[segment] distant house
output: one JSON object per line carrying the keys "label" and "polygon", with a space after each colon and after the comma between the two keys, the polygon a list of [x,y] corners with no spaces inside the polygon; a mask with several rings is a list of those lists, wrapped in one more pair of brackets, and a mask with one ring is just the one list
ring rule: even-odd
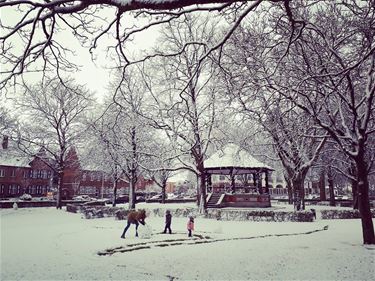
{"label": "distant house", "polygon": [[[0,198],[7,198],[18,197],[25,193],[32,195],[34,197],[42,197],[47,195],[47,192],[56,192],[57,184],[57,177],[53,170],[45,163],[46,159],[44,151],[33,157],[27,156],[15,148],[9,147],[8,137],[5,136],[0,147]],[[113,191],[113,177],[109,174],[99,170],[82,168],[76,149],[72,147],[68,152],[66,157],[63,180],[63,184],[61,192],[62,199],[70,199],[76,195],[87,195],[98,198],[108,198],[112,197]],[[136,192],[144,192],[147,186],[154,184],[153,181],[146,179],[142,176],[139,176],[136,186]],[[129,194],[129,183],[123,179],[119,179],[117,183],[117,195]]]}
{"label": "distant house", "polygon": [[[90,197],[103,198],[111,198],[113,194],[114,179],[111,175],[103,171],[90,169],[81,169],[81,178],[79,182],[78,189],[75,194],[78,195],[89,195]],[[146,179],[142,176],[139,176],[135,188],[136,192],[144,192],[147,186],[154,184],[153,181]],[[129,183],[123,179],[119,179],[117,182],[117,194],[120,195],[129,194]]]}
{"label": "distant house", "polygon": [[[106,172],[96,168],[85,166],[80,162],[77,152],[74,148],[71,148],[67,154],[66,167],[64,171],[64,189],[67,188],[70,197],[77,195],[89,195],[90,197],[101,198],[111,198],[113,194],[114,179],[112,175]],[[123,177],[117,180],[117,195],[129,194],[129,184]],[[138,179],[136,186],[136,191],[141,192],[145,190],[146,186],[153,183],[141,176]]]}
{"label": "distant house", "polygon": [[27,193],[35,197],[47,196],[47,192],[51,191],[52,187],[53,171],[39,156],[29,157],[21,153],[16,149],[9,146],[8,136],[5,136],[2,141],[0,149],[0,198],[18,197],[25,193]]}

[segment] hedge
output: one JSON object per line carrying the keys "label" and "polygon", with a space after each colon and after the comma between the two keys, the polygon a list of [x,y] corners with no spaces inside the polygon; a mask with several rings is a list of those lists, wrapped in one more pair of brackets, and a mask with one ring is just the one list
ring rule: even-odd
{"label": "hedge", "polygon": [[[208,209],[204,217],[212,219],[231,221],[274,221],[281,222],[285,221],[302,222],[312,222],[314,219],[314,214],[310,211],[301,211],[297,212],[291,211],[253,210],[234,210],[212,209]],[[129,210],[118,207],[94,206],[72,205],[67,205],[67,212],[82,213],[83,218],[89,219],[107,217],[115,217],[116,220],[126,220]],[[187,217],[192,216],[196,217],[200,216],[197,208],[180,208],[176,209],[169,209],[173,217]],[[164,217],[166,209],[162,208],[157,208],[155,209],[146,209],[147,215],[157,217]]]}
{"label": "hedge", "polygon": [[[321,210],[321,218],[326,220],[333,219],[357,219],[361,218],[358,210]],[[372,216],[374,219],[375,217],[375,209],[373,209],[371,210]]]}

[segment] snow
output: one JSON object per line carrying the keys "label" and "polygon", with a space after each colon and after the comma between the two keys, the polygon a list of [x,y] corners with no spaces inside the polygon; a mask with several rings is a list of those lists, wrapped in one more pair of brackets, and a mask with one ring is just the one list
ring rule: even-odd
{"label": "snow", "polygon": [[[164,228],[164,217],[146,217],[146,224],[152,228],[152,235],[150,239],[136,238],[134,224],[129,228],[126,240],[120,237],[126,221],[117,221],[112,218],[83,220],[80,215],[53,208],[22,208],[17,210],[11,209],[0,209],[1,227],[1,242],[0,246],[1,260],[1,280],[174,280],[289,280],[293,279],[326,280],[372,280],[375,275],[375,247],[362,246],[361,220],[318,220],[312,223],[283,223],[224,221],[212,220],[196,217],[194,239],[188,239],[186,228],[187,218],[172,218],[172,235],[161,233]],[[168,205],[168,210],[176,207]],[[158,203],[152,207],[161,207]],[[323,229],[328,225],[328,231]]]}
{"label": "snow", "polygon": [[150,239],[152,236],[152,228],[149,224],[145,224],[145,225],[140,224],[138,228],[138,232],[139,238],[144,239]]}
{"label": "snow", "polygon": [[32,159],[29,157],[22,155],[14,150],[13,149],[9,149],[5,150],[4,149],[0,149],[0,165],[4,166],[19,167],[31,167],[30,163]]}
{"label": "snow", "polygon": [[254,158],[253,156],[238,146],[234,144],[227,144],[223,149],[216,152],[210,157],[204,161],[204,167],[207,168],[233,167],[250,168],[266,168],[272,170],[272,168]]}

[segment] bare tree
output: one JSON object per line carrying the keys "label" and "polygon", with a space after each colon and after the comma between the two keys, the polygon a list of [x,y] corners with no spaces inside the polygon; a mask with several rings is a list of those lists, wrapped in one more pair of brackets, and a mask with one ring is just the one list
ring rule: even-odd
{"label": "bare tree", "polygon": [[124,180],[121,176],[121,156],[117,150],[118,145],[116,136],[113,130],[113,124],[111,119],[106,117],[102,118],[95,116],[95,119],[89,121],[89,129],[86,135],[86,140],[87,148],[85,153],[86,157],[83,161],[88,162],[93,166],[108,174],[112,182],[112,206],[115,207],[117,198],[118,184],[120,180]]}
{"label": "bare tree", "polygon": [[[109,98],[106,110],[101,119],[102,125],[98,128],[101,142],[103,143],[114,165],[113,167],[116,175],[129,181],[129,208],[134,209],[136,204],[135,189],[138,179],[142,172],[142,161],[150,154],[149,149],[152,138],[152,130],[147,124],[148,120],[142,117],[144,110],[144,86],[141,78],[137,75],[135,70],[128,69],[129,75],[123,80],[121,80],[120,87],[115,95]],[[116,78],[114,83],[118,83]]]}
{"label": "bare tree", "polygon": [[272,36],[262,33],[269,26],[265,12],[258,14],[258,18],[238,28],[226,46],[220,66],[224,90],[233,107],[247,115],[249,120],[255,120],[258,124],[252,128],[251,135],[255,135],[259,130],[266,134],[265,141],[271,143],[283,166],[286,181],[292,190],[293,201],[296,210],[304,209],[304,182],[307,173],[317,158],[327,138],[324,134],[322,129],[317,128],[312,118],[287,99],[280,97],[276,91],[264,83],[263,79],[268,80],[261,75],[267,72],[269,55],[264,49],[273,44]]}
{"label": "bare tree", "polygon": [[174,150],[172,146],[168,143],[168,139],[161,137],[157,137],[155,133],[150,148],[150,152],[153,151],[153,153],[148,155],[145,162],[146,167],[144,167],[145,172],[154,182],[157,186],[161,188],[162,197],[161,199],[161,203],[165,204],[166,194],[166,188],[168,180],[173,174],[173,170],[176,168],[174,164],[176,159],[176,155]]}
{"label": "bare tree", "polygon": [[91,105],[91,94],[81,86],[76,84],[72,81],[66,82],[63,86],[58,79],[51,79],[45,83],[41,83],[30,87],[26,87],[25,91],[17,103],[19,109],[21,126],[18,137],[19,146],[22,150],[31,155],[35,155],[37,151],[43,151],[44,156],[40,158],[56,173],[58,181],[57,188],[57,208],[61,208],[62,190],[64,183],[64,171],[69,165],[71,159],[68,159],[70,149],[79,144],[79,141],[86,129],[83,125],[83,119]]}
{"label": "bare tree", "polygon": [[[207,51],[205,45],[191,45],[177,56],[162,58],[153,66],[152,70],[159,69],[159,74],[145,77],[146,84],[153,101],[154,125],[164,130],[177,154],[182,155],[178,158],[180,163],[198,175],[199,179],[198,189],[199,193],[198,202],[202,211],[206,209],[206,192],[204,162],[210,142],[212,130],[215,124],[216,110],[215,88],[211,81],[214,74],[213,62],[208,60],[203,63],[199,63],[199,57]],[[164,43],[159,48],[173,52],[182,48],[187,41],[206,40],[210,42],[213,38],[215,25],[206,18],[202,19],[185,15],[183,19],[171,23],[164,31],[161,39]]]}
{"label": "bare tree", "polygon": [[186,47],[201,44],[199,40],[187,42],[175,53],[153,53],[133,59],[127,47],[129,42],[146,30],[167,24],[187,14],[195,13],[217,15],[229,23],[221,38],[208,47],[206,51],[199,56],[199,63],[214,51],[220,50],[225,43],[244,18],[256,10],[258,6],[267,6],[271,5],[287,14],[294,28],[297,22],[293,17],[293,12],[288,0],[274,0],[270,3],[260,0],[237,1],[217,0],[184,0],[172,1],[168,0],[154,1],[137,0],[131,1],[106,0],[92,1],[54,0],[43,2],[35,0],[29,1],[10,0],[0,2],[3,17],[0,25],[3,30],[0,40],[2,72],[1,88],[14,82],[13,77],[28,72],[42,72],[42,74],[55,70],[58,76],[64,71],[74,71],[78,68],[68,56],[75,52],[71,48],[71,41],[62,36],[66,30],[71,31],[74,39],[91,53],[94,60],[96,54],[95,50],[100,46],[106,49],[108,56],[117,59],[117,66],[125,67],[136,62],[143,61],[149,57],[171,55],[181,53]]}
{"label": "bare tree", "polygon": [[0,137],[2,140],[2,137],[7,135],[10,134],[11,130],[16,126],[16,121],[10,114],[10,110],[4,107],[5,106],[0,106]]}
{"label": "bare tree", "polygon": [[[365,244],[375,244],[375,238],[369,202],[369,185],[368,176],[373,163],[369,141],[375,132],[374,108],[375,104],[375,47],[374,43],[375,17],[375,8],[372,2],[345,2],[323,2],[316,6],[298,10],[298,15],[303,21],[303,27],[297,39],[292,42],[286,40],[290,30],[285,22],[276,17],[274,26],[275,34],[283,43],[274,47],[271,53],[274,59],[270,59],[275,67],[270,67],[267,74],[269,87],[277,90],[279,94],[288,99],[313,118],[317,125],[325,130],[352,162],[357,183],[359,208],[362,220],[363,240]],[[284,54],[280,59],[279,54]]]}

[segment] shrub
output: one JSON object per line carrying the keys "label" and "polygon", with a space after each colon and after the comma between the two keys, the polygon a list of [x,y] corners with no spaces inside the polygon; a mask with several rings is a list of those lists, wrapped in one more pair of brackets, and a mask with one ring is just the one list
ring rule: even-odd
{"label": "shrub", "polygon": [[[321,214],[322,219],[327,219],[325,220],[332,219],[356,219],[361,218],[360,214],[358,210],[323,210],[322,209]],[[374,219],[375,217],[375,209],[373,209],[371,210],[372,216]]]}

